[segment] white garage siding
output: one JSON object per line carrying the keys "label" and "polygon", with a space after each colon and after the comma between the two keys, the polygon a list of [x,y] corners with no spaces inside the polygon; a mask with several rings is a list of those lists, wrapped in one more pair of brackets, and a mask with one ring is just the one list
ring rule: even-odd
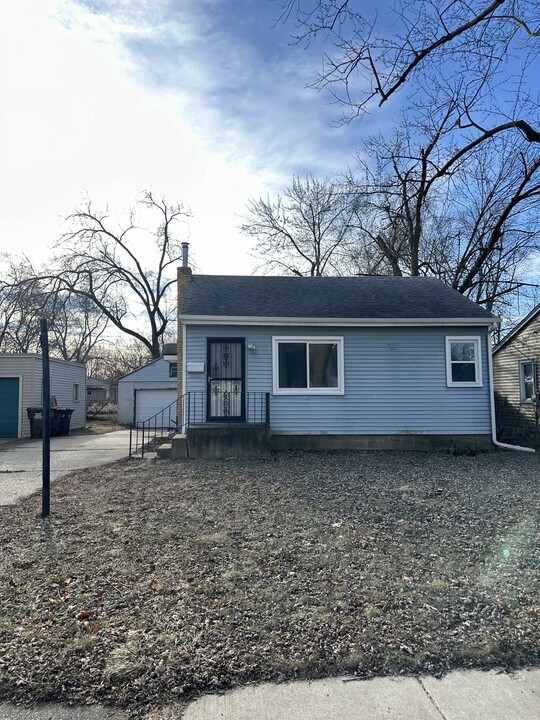
{"label": "white garage siding", "polygon": [[[170,389],[140,389],[136,390],[136,421],[138,422],[147,420],[163,410],[176,401],[177,397],[177,392],[175,388]],[[165,426],[169,426],[168,415],[163,417]],[[176,411],[172,414],[176,419]],[[158,423],[161,418],[157,418]]]}
{"label": "white garage siding", "polygon": [[[118,382],[118,422],[122,424],[131,424],[135,419],[138,421],[147,419],[164,408],[176,399],[177,381],[175,377],[171,378],[169,372],[169,362],[160,358],[120,378]],[[135,396],[137,407],[135,411]]]}
{"label": "white garage siding", "polygon": [[[27,416],[27,407],[42,406],[42,357],[35,354],[7,354],[0,354],[0,377],[19,377],[19,414],[18,437],[30,437],[30,423]],[[50,357],[50,374],[51,396],[56,397],[58,407],[73,409],[70,426],[73,429],[84,427],[86,420],[86,372],[85,365],[66,361]]]}

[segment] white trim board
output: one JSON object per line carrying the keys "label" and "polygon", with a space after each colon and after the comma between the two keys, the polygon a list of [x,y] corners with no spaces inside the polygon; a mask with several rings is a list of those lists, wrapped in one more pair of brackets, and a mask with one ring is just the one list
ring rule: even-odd
{"label": "white trim board", "polygon": [[491,326],[495,323],[500,323],[500,318],[325,318],[283,317],[210,316],[208,315],[198,316],[180,315],[180,319],[184,326],[191,325],[286,326],[339,327],[413,327],[424,326],[428,327],[457,326],[469,326],[474,327]]}

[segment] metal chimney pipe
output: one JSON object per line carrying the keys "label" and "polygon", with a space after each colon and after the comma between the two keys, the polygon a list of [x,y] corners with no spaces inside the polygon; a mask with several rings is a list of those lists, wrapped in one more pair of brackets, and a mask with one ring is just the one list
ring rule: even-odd
{"label": "metal chimney pipe", "polygon": [[186,268],[189,267],[189,243],[187,242],[183,242],[181,243],[182,251],[182,267]]}

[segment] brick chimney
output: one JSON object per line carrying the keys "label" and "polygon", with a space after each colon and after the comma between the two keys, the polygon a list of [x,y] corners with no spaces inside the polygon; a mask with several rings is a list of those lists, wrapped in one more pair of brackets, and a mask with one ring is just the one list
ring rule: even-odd
{"label": "brick chimney", "polygon": [[178,364],[177,381],[178,394],[177,413],[178,430],[181,431],[183,423],[183,411],[182,400],[185,390],[183,386],[184,378],[184,374],[183,370],[185,366],[183,334],[183,325],[180,317],[188,287],[192,277],[192,272],[189,266],[189,243],[183,241],[182,246],[182,266],[177,269],[177,291],[178,295],[177,316],[178,320],[177,335],[177,360]]}

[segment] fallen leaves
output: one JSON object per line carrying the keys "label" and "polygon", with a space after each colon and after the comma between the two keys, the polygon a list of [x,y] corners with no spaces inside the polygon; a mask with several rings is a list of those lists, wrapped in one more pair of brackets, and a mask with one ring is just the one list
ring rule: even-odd
{"label": "fallen leaves", "polygon": [[441,454],[343,452],[280,454],[264,460],[181,463],[119,463],[96,471],[80,472],[55,483],[56,505],[46,530],[38,518],[39,497],[0,511],[0,695],[17,701],[54,699],[83,703],[96,701],[130,705],[133,711],[165,700],[252,681],[348,673],[366,678],[378,674],[422,672],[440,674],[455,666],[517,665],[540,662],[539,639],[538,457],[507,453],[460,458]]}

